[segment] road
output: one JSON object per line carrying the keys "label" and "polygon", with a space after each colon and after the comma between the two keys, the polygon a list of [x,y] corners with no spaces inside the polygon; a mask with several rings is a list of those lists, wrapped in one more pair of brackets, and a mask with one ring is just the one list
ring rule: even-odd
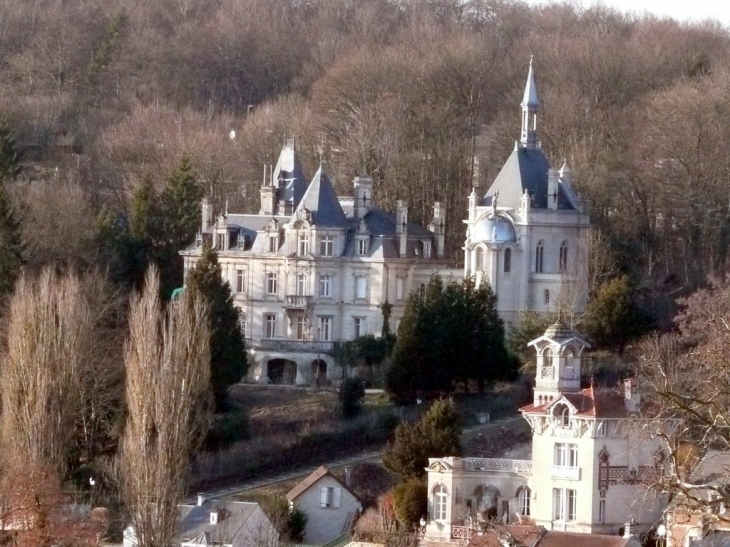
{"label": "road", "polygon": [[[301,468],[291,472],[282,474],[272,477],[245,481],[233,487],[221,489],[205,494],[209,497],[219,499],[230,497],[255,489],[276,484],[294,479],[306,477],[320,466],[315,467]],[[504,427],[515,422],[522,421],[522,416],[508,418],[465,429],[462,433],[461,442],[465,444],[471,440],[477,435],[498,427]],[[340,467],[368,461],[379,461],[384,451],[380,450],[363,453],[359,455],[346,458],[332,460],[322,465],[332,468]],[[196,503],[192,498],[186,503]]]}

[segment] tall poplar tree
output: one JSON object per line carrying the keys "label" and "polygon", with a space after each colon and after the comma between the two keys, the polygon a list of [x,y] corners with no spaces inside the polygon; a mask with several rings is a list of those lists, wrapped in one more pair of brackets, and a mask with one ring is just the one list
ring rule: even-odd
{"label": "tall poplar tree", "polygon": [[22,236],[22,228],[20,220],[7,191],[6,185],[17,178],[21,171],[20,158],[14,139],[8,127],[4,122],[0,122],[0,295],[5,295],[12,292],[24,261],[25,245]]}

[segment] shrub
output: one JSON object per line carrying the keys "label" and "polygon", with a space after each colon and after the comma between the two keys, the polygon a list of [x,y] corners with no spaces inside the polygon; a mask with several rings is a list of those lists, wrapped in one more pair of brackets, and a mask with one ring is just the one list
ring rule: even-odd
{"label": "shrub", "polygon": [[427,488],[425,483],[420,479],[412,478],[407,481],[402,483],[397,486],[394,493],[395,503],[395,512],[398,519],[402,524],[408,528],[415,527],[422,517],[426,516],[427,510]]}

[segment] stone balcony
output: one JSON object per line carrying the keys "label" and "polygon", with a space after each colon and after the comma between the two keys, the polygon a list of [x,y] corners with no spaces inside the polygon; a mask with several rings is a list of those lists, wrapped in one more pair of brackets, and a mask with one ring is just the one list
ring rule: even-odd
{"label": "stone balcony", "polygon": [[288,352],[319,353],[325,353],[331,351],[333,347],[333,342],[328,341],[292,340],[290,339],[246,339],[247,348],[258,350]]}
{"label": "stone balcony", "polygon": [[463,469],[469,471],[484,471],[495,472],[514,473],[522,475],[532,475],[532,460],[526,460],[503,459],[489,458],[462,458]]}
{"label": "stone balcony", "polygon": [[302,310],[307,309],[311,306],[312,297],[309,295],[286,295],[285,300],[285,308],[290,309],[298,309]]}
{"label": "stone balcony", "polygon": [[552,466],[550,475],[552,479],[580,480],[581,476],[581,468],[576,467]]}

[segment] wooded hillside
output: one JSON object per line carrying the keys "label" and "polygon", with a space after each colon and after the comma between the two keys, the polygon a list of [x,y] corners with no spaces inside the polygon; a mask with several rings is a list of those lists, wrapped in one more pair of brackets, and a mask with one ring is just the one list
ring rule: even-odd
{"label": "wooded hillside", "polygon": [[375,179],[375,198],[387,209],[399,198],[410,202],[412,219],[428,221],[433,200],[445,202],[449,247],[458,259],[468,195],[475,177],[483,194],[519,136],[519,106],[530,57],[533,53],[542,108],[539,130],[544,149],[557,165],[566,157],[579,191],[592,200],[595,222],[607,232],[625,270],[650,291],[669,292],[698,285],[709,273],[725,270],[730,238],[730,124],[730,34],[718,23],[686,24],[652,17],[632,18],[602,7],[583,11],[565,3],[533,8],[519,2],[492,0],[104,0],[6,0],[0,4],[0,114],[14,133],[25,164],[24,176],[14,185],[34,266],[55,260],[87,265],[102,261],[95,245],[101,208],[126,211],[132,189],[147,177],[160,187],[186,153],[219,208],[227,199],[231,210],[256,211],[263,163],[274,163],[285,137],[295,137],[309,176],[322,156],[341,193],[349,193],[352,177],[365,171]]}

